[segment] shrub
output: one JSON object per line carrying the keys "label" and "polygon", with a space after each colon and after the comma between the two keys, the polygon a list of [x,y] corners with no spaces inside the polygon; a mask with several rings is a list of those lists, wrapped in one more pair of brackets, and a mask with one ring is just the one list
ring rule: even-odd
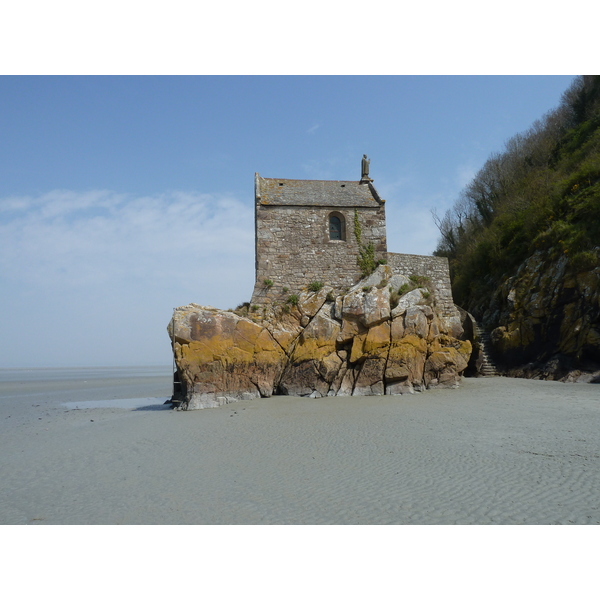
{"label": "shrub", "polygon": [[283,293],[287,293],[289,291],[289,287],[283,287],[282,290]]}
{"label": "shrub", "polygon": [[326,300],[328,302],[334,302],[335,300],[335,295],[331,291],[327,293]]}
{"label": "shrub", "polygon": [[250,305],[249,302],[245,302],[240,304],[231,312],[233,312],[239,316],[247,316],[248,313],[250,309]]}
{"label": "shrub", "polygon": [[321,281],[315,281],[310,283],[308,287],[309,291],[313,292],[317,292],[321,290],[322,289],[324,285]]}
{"label": "shrub", "polygon": [[298,295],[294,294],[293,294],[291,295],[290,295],[286,302],[290,305],[293,306],[297,306],[299,299]]}
{"label": "shrub", "polygon": [[265,287],[270,288],[273,286],[273,281],[269,279],[264,279],[263,284],[264,282]]}
{"label": "shrub", "polygon": [[573,255],[569,260],[569,266],[574,272],[578,273],[592,270],[600,265],[600,259],[593,252],[583,251]]}
{"label": "shrub", "polygon": [[415,275],[410,275],[409,277],[410,281],[416,285],[418,287],[425,287],[430,281],[428,277],[427,276]]}
{"label": "shrub", "polygon": [[407,293],[410,289],[410,288],[409,284],[405,283],[399,288],[397,293],[398,293],[399,296],[402,296]]}

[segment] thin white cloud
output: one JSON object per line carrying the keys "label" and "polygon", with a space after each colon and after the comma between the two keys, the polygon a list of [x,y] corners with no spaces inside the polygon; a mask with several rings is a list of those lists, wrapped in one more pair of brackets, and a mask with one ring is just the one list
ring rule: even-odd
{"label": "thin white cloud", "polygon": [[319,129],[320,125],[321,124],[316,124],[312,126],[307,130],[307,133],[312,135]]}
{"label": "thin white cloud", "polygon": [[[0,199],[0,276],[3,286],[0,310],[12,317],[3,322],[1,336],[15,343],[0,350],[0,365],[42,366],[46,364],[78,365],[81,343],[87,348],[87,364],[157,363],[168,359],[169,351],[165,328],[172,308],[190,302],[230,308],[250,298],[254,281],[254,231],[252,202],[244,203],[233,197],[181,192],[142,197],[134,197],[107,191],[79,192],[60,190],[38,196]],[[132,355],[131,346],[145,340]]]}
{"label": "thin white cloud", "polygon": [[71,286],[87,280],[117,281],[135,273],[153,277],[168,271],[173,281],[178,277],[185,278],[190,269],[209,270],[211,260],[229,255],[233,258],[253,251],[253,218],[251,207],[231,198],[178,192],[149,197],[134,198],[105,191],[83,193],[55,191],[36,198],[11,199],[11,215],[5,212],[0,227],[0,269],[3,275],[17,281],[33,281]]}

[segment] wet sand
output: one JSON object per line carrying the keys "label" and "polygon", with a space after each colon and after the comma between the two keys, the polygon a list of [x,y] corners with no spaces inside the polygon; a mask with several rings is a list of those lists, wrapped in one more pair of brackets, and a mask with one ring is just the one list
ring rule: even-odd
{"label": "wet sand", "polygon": [[311,399],[280,396],[231,404],[219,408],[186,412],[173,410],[161,403],[170,393],[168,378],[124,379],[107,390],[107,382],[3,383],[0,407],[0,524],[600,524],[600,385],[570,384],[501,378],[464,380],[459,390],[434,390],[416,395]]}

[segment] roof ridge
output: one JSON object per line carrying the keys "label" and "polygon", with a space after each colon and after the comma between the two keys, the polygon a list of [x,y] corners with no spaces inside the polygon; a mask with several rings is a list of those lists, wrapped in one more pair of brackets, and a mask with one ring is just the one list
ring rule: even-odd
{"label": "roof ridge", "polygon": [[324,180],[318,179],[304,179],[284,178],[278,177],[280,178],[273,178],[260,176],[257,172],[258,177],[265,180],[278,181],[293,181],[312,182],[316,182],[335,183],[339,182],[346,183],[361,183],[361,180],[334,180],[328,179]]}

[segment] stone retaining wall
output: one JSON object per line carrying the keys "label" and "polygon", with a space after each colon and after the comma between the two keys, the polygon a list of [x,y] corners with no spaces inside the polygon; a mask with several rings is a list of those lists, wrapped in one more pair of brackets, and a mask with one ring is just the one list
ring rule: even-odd
{"label": "stone retaining wall", "polygon": [[460,316],[454,304],[452,294],[448,260],[444,257],[391,253],[387,253],[387,259],[388,263],[396,274],[408,276],[413,275],[429,277],[430,287],[436,298],[436,304],[444,318],[457,318],[460,322]]}

